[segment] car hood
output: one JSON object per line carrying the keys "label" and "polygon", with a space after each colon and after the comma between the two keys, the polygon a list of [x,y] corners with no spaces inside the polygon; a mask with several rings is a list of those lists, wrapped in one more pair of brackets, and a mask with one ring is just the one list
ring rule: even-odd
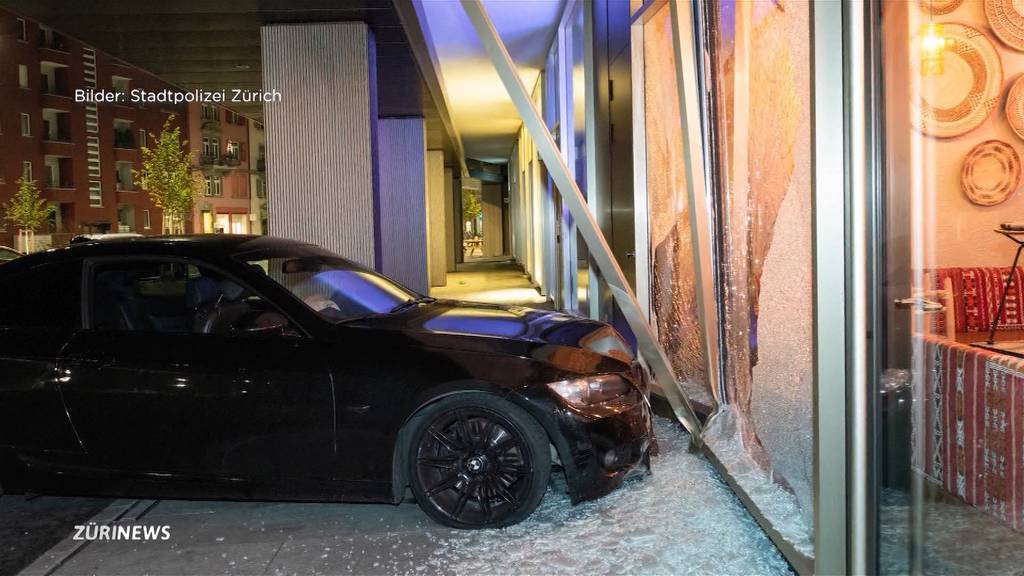
{"label": "car hood", "polygon": [[385,323],[394,323],[395,327],[411,331],[502,340],[513,342],[563,346],[584,349],[625,362],[633,361],[632,351],[619,334],[608,324],[562,313],[523,307],[449,300],[436,300],[421,305],[404,313],[388,317]]}

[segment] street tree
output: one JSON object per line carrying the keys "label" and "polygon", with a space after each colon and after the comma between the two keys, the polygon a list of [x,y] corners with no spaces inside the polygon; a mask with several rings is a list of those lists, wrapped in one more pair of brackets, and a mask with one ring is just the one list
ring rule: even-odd
{"label": "street tree", "polygon": [[5,219],[17,227],[23,243],[22,249],[27,252],[34,251],[34,232],[54,211],[54,207],[41,197],[40,191],[35,180],[22,176],[17,181],[18,188],[13,198],[2,206]]}
{"label": "street tree", "polygon": [[181,139],[180,127],[174,124],[174,114],[168,116],[159,135],[150,134],[150,138],[154,143],[153,148],[141,146],[141,170],[133,171],[143,188],[149,195],[155,206],[161,209],[163,214],[162,229],[163,233],[178,234],[185,232],[185,223],[192,210],[202,182],[201,174],[193,168],[192,155],[188,148],[188,142]]}

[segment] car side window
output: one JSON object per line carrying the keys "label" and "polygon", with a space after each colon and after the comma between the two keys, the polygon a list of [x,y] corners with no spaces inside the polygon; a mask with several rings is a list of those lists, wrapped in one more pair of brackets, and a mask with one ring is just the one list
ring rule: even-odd
{"label": "car side window", "polygon": [[209,268],[179,261],[137,260],[102,263],[95,266],[92,278],[92,327],[97,330],[163,333],[235,334],[265,334],[294,332],[286,318],[235,280]]}
{"label": "car side window", "polygon": [[82,314],[81,297],[82,275],[82,263],[79,259],[37,266],[27,270],[7,275],[0,280],[0,327],[77,329],[81,327]]}

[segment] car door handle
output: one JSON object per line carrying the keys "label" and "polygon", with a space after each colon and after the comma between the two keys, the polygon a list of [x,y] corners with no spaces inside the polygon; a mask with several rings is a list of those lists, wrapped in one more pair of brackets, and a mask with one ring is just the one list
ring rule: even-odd
{"label": "car door handle", "polygon": [[370,409],[372,405],[366,404],[349,404],[344,407],[346,411],[358,414],[363,414],[367,413]]}

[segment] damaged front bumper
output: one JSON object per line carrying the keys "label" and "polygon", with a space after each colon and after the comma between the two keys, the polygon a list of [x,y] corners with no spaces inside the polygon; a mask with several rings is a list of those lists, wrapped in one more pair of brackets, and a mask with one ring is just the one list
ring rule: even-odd
{"label": "damaged front bumper", "polygon": [[650,456],[657,453],[657,444],[653,433],[651,408],[644,391],[634,390],[612,402],[584,409],[568,408],[537,389],[537,395],[530,398],[531,404],[543,407],[547,427],[565,472],[569,495],[573,504],[603,496],[617,488],[628,478],[650,474]]}

